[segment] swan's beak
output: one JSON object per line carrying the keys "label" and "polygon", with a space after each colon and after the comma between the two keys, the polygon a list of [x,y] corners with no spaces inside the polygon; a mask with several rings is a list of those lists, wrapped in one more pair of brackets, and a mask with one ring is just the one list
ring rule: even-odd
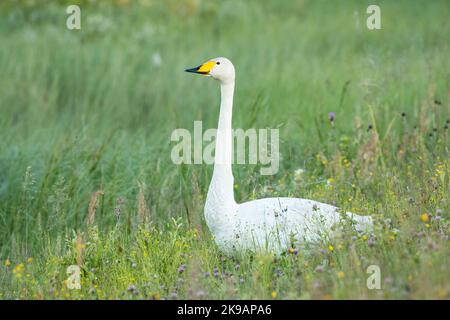
{"label": "swan's beak", "polygon": [[187,72],[195,73],[199,74],[208,75],[216,63],[217,62],[211,61],[209,61],[197,67],[184,70]]}

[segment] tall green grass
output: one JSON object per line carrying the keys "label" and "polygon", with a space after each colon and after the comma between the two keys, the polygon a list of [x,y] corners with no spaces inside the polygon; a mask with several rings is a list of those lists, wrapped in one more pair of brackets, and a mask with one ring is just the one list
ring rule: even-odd
{"label": "tall green grass", "polygon": [[[44,4],[32,1],[2,3],[0,17],[0,261],[0,298],[365,298],[448,298],[449,208],[449,149],[448,135],[450,71],[448,6],[446,1],[380,1],[383,30],[369,31],[365,26],[367,1],[288,1],[189,1],[79,2],[82,12],[82,30],[70,31],[65,28],[65,1]],[[360,213],[373,215],[377,225],[374,238],[352,238],[352,234],[344,234],[322,247],[277,258],[247,255],[231,258],[220,255],[203,221],[203,206],[212,168],[206,165],[176,166],[170,160],[170,133],[176,128],[193,129],[193,121],[202,119],[204,128],[215,128],[218,116],[218,83],[183,73],[184,69],[216,56],[226,56],[234,62],[237,72],[233,126],[243,128],[280,128],[281,170],[274,176],[260,176],[257,165],[234,166],[236,200],[241,201],[276,195],[303,197],[334,204]],[[83,269],[83,289],[79,292],[65,289],[66,266],[79,263]],[[374,264],[381,266],[383,291],[366,289],[366,266]],[[337,115],[332,127],[326,114],[332,110]],[[307,171],[301,175],[293,173],[300,167]],[[93,223],[86,223],[90,211]]]}

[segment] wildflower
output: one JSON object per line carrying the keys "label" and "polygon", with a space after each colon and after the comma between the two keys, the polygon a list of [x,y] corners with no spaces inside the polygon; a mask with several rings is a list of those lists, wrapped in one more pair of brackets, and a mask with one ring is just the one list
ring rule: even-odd
{"label": "wildflower", "polygon": [[324,267],[321,265],[319,265],[315,268],[315,272],[319,273],[323,273],[324,271]]}
{"label": "wildflower", "polygon": [[204,277],[207,278],[210,276],[210,272],[204,272]]}
{"label": "wildflower", "polygon": [[313,288],[318,289],[320,289],[322,285],[321,284],[319,281],[314,281],[313,286]]}
{"label": "wildflower", "polygon": [[160,300],[160,298],[161,298],[159,293],[154,293],[152,296],[153,299],[156,300]]}
{"label": "wildflower", "polygon": [[368,246],[371,247],[375,245],[375,241],[371,238],[367,241]]}
{"label": "wildflower", "polygon": [[171,294],[171,298],[174,299],[178,298],[177,297],[177,293],[176,292],[172,292]]}
{"label": "wildflower", "polygon": [[31,257],[30,256],[27,260],[27,263],[31,264],[33,262],[33,258]]}
{"label": "wildflower", "polygon": [[275,273],[278,277],[280,277],[284,275],[283,271],[281,269],[277,269]]}
{"label": "wildflower", "polygon": [[13,274],[17,276],[18,277],[20,277],[25,267],[23,263],[19,263],[21,264],[16,265],[13,270]]}
{"label": "wildflower", "polygon": [[367,235],[363,235],[362,238],[362,240],[366,241],[368,239]]}
{"label": "wildflower", "polygon": [[335,113],[333,112],[329,112],[328,114],[328,118],[331,123],[334,121],[335,117]]}
{"label": "wildflower", "polygon": [[4,263],[5,267],[9,267],[11,265],[11,261],[8,259],[10,258],[6,259],[5,264]]}
{"label": "wildflower", "polygon": [[119,219],[121,214],[121,210],[123,210],[119,207],[115,207],[114,212],[114,213],[116,217],[116,219]]}
{"label": "wildflower", "polygon": [[186,267],[183,263],[177,270],[177,272],[181,274],[182,273],[185,271]]}
{"label": "wildflower", "polygon": [[339,271],[337,274],[337,275],[339,279],[343,279],[345,277],[345,273],[343,271]]}
{"label": "wildflower", "polygon": [[277,295],[277,292],[276,291],[272,291],[271,294],[272,299],[276,299]]}
{"label": "wildflower", "polygon": [[152,55],[152,60],[153,64],[157,67],[161,66],[162,62],[162,59],[160,54],[158,53],[160,52],[157,52]]}
{"label": "wildflower", "polygon": [[421,221],[425,223],[429,221],[429,217],[427,213],[423,213],[420,217]]}
{"label": "wildflower", "polygon": [[216,268],[214,268],[213,273],[214,277],[217,277],[215,278],[219,277],[219,270]]}
{"label": "wildflower", "polygon": [[204,297],[206,294],[206,292],[202,290],[200,290],[196,292],[196,296],[199,297]]}
{"label": "wildflower", "polygon": [[438,292],[438,295],[439,299],[444,299],[446,298],[448,294],[446,289],[444,288],[440,288]]}
{"label": "wildflower", "polygon": [[356,236],[352,236],[351,239],[353,241],[354,241],[358,238]]}
{"label": "wildflower", "polygon": [[134,285],[130,285],[127,287],[127,291],[133,293],[135,293],[137,289],[136,288]]}
{"label": "wildflower", "polygon": [[331,245],[329,245],[328,248],[330,252],[334,251],[334,247]]}

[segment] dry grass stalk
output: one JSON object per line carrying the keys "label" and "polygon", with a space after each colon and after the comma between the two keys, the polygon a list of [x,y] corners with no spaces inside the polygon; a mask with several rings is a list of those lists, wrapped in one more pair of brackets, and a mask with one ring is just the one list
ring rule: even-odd
{"label": "dry grass stalk", "polygon": [[97,208],[98,208],[98,196],[104,194],[104,192],[100,190],[101,191],[97,191],[92,194],[88,207],[88,211],[87,224],[88,226],[92,226],[94,222]]}
{"label": "dry grass stalk", "polygon": [[145,223],[146,219],[149,214],[149,209],[147,206],[145,199],[145,191],[146,187],[144,183],[139,182],[139,191],[137,197],[137,198],[138,219],[141,224]]}

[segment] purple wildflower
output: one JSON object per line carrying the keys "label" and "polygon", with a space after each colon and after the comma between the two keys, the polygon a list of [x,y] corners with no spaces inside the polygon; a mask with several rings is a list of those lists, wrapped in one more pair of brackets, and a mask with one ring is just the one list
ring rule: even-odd
{"label": "purple wildflower", "polygon": [[181,274],[182,273],[185,271],[186,267],[186,265],[182,264],[177,270],[177,272]]}
{"label": "purple wildflower", "polygon": [[283,276],[284,274],[282,270],[280,269],[276,269],[275,274],[279,277]]}
{"label": "purple wildflower", "polygon": [[205,291],[201,290],[200,290],[196,292],[197,297],[204,297],[206,295]]}
{"label": "purple wildflower", "polygon": [[136,292],[136,287],[133,285],[129,285],[127,289],[127,291],[132,293]]}
{"label": "purple wildflower", "polygon": [[324,267],[322,265],[318,265],[315,269],[315,272],[321,273],[324,272]]}
{"label": "purple wildflower", "polygon": [[328,118],[330,122],[333,122],[335,118],[335,113],[333,112],[329,112],[328,114]]}

